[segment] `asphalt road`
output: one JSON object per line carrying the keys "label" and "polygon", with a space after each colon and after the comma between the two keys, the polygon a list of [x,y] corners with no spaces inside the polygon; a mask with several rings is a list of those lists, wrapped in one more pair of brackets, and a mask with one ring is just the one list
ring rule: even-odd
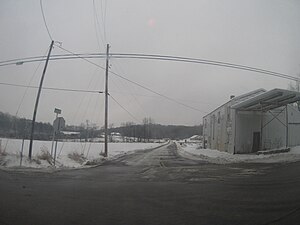
{"label": "asphalt road", "polygon": [[172,143],[166,146],[156,149],[143,151],[128,155],[94,168],[74,170],[53,171],[23,170],[0,170],[0,224],[18,225],[73,224],[83,225],[98,224],[208,224],[300,224],[300,163],[278,164],[241,164],[219,165],[211,164],[201,161],[195,161],[182,158],[177,154],[176,145]]}

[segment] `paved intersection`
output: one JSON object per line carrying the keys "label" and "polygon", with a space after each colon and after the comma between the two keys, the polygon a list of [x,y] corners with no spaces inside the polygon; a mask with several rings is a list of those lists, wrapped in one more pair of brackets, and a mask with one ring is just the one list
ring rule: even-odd
{"label": "paved intersection", "polygon": [[221,165],[211,164],[201,161],[191,160],[180,157],[177,153],[175,144],[171,143],[165,146],[151,150],[146,150],[127,155],[94,168],[56,171],[0,171],[0,224],[22,225],[29,224],[171,224],[297,224],[300,219],[300,163],[280,164],[239,164]]}

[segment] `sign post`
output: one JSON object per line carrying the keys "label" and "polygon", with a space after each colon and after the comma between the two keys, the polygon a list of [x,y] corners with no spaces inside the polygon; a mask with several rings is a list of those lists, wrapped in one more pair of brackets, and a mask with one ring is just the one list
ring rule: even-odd
{"label": "sign post", "polygon": [[53,123],[53,132],[52,139],[51,154],[51,158],[53,155],[53,149],[55,137],[56,132],[54,124],[58,117],[58,114],[61,114],[61,111],[63,110],[56,108],[54,109],[54,113],[56,113],[56,118],[54,122]]}
{"label": "sign post", "polygon": [[[65,126],[65,121],[63,117],[57,117],[53,124],[53,127],[55,131],[55,135],[56,133],[58,134],[60,133],[60,129],[61,131]],[[57,146],[57,142],[58,142],[56,138],[56,140],[54,154],[54,165],[55,167],[56,158]]]}

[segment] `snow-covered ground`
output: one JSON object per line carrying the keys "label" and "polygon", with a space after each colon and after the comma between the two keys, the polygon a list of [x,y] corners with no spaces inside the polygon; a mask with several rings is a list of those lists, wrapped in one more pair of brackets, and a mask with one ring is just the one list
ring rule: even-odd
{"label": "snow-covered ground", "polygon": [[[57,156],[56,167],[80,167],[88,161],[91,162],[96,162],[105,161],[104,157],[99,154],[104,151],[104,143],[78,142],[58,142],[57,147]],[[33,160],[30,162],[28,159],[29,139],[24,141],[23,153],[22,166],[29,167],[35,167],[39,168],[48,167],[52,165],[45,159],[49,158],[49,154],[51,151],[52,141],[34,141],[32,155]],[[0,138],[1,145],[0,148],[0,166],[11,167],[20,166],[21,156],[22,140],[18,139],[6,139]],[[108,152],[109,156],[108,159],[139,150],[147,149],[156,147],[162,144],[158,143],[108,143],[109,150]],[[73,155],[73,160],[69,157]]]}
{"label": "snow-covered ground", "polygon": [[273,163],[294,162],[300,160],[300,146],[295,147],[291,148],[291,151],[284,153],[280,153],[267,155],[245,154],[232,154],[225,152],[221,152],[217,150],[207,149],[201,149],[198,144],[178,144],[178,151],[180,155],[187,158],[203,160],[213,163],[221,164],[246,162],[253,163]]}

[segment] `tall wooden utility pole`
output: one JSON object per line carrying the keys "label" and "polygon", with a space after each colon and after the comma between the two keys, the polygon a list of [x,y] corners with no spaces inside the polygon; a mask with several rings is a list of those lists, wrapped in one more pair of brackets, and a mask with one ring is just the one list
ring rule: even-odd
{"label": "tall wooden utility pole", "polygon": [[109,44],[107,44],[106,55],[106,63],[105,84],[105,141],[104,152],[104,156],[107,157],[108,155],[108,94],[108,78],[109,60]]}
{"label": "tall wooden utility pole", "polygon": [[32,122],[31,133],[30,137],[29,154],[29,159],[31,159],[32,155],[33,138],[34,134],[34,129],[36,117],[38,105],[41,91],[43,83],[44,78],[48,64],[48,63],[53,46],[54,42],[52,39],[50,46],[50,48],[48,54],[43,71],[42,76],[40,82],[40,83],[36,100],[34,110]]}

